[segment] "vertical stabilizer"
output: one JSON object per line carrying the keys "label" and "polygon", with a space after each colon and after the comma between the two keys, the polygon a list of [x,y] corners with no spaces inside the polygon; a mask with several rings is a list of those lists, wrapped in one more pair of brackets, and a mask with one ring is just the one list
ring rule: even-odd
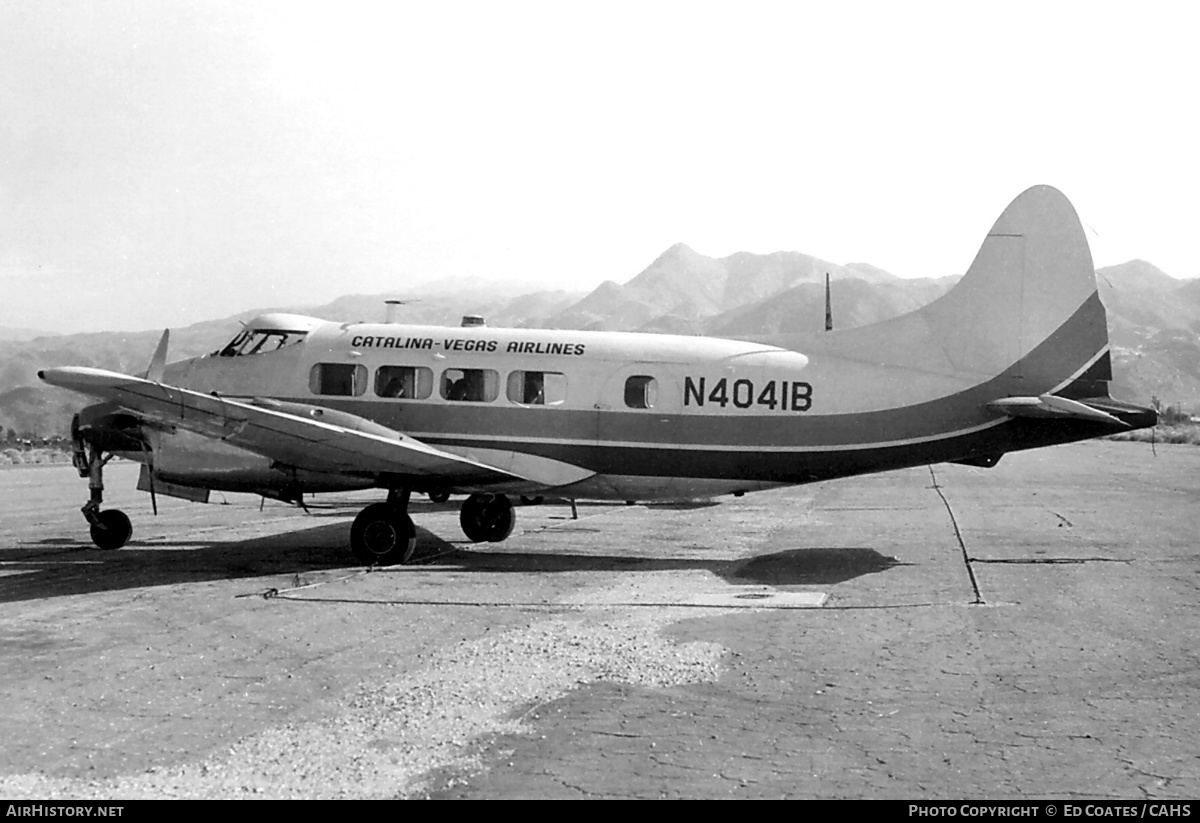
{"label": "vertical stabilizer", "polygon": [[920,310],[953,366],[964,373],[992,376],[1011,369],[1013,394],[1030,394],[1049,390],[1084,367],[1105,358],[1108,346],[1106,314],[1098,296],[1091,253],[1076,212],[1065,196],[1050,186],[1036,186],[1019,195],[996,221],[966,274],[958,284],[942,298]]}
{"label": "vertical stabilizer", "polygon": [[1064,195],[1050,186],[1034,186],[1018,196],[994,223],[966,274],[944,295],[916,311],[871,325],[822,333],[773,336],[764,340],[809,355],[811,382],[830,381],[839,388],[827,397],[822,408],[830,413],[879,410],[919,404],[987,385],[990,400],[1008,396],[1038,396],[1050,392],[1074,398],[1106,396],[1110,372],[1106,313],[1098,295],[1090,250],[1077,213]]}

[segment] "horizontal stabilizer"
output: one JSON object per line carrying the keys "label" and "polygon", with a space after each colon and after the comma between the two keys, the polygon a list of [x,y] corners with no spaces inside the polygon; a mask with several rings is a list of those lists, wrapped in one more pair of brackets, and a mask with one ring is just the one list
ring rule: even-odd
{"label": "horizontal stabilizer", "polygon": [[989,408],[1012,417],[1045,418],[1058,418],[1067,417],[1108,423],[1128,428],[1129,424],[1110,414],[1078,401],[1049,394],[1044,394],[1034,397],[1009,397],[987,403]]}

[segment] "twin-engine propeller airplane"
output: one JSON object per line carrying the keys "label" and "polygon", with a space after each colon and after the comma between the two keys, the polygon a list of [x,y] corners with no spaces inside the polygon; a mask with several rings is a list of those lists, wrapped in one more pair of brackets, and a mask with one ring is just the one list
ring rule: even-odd
{"label": "twin-engine propeller airplane", "polygon": [[513,494],[625,500],[712,497],[948,461],[990,468],[1006,452],[1085,439],[1156,424],[1156,412],[1109,398],[1111,374],[1105,310],[1099,299],[1090,251],[1074,208],[1057,189],[1037,186],[1021,194],[997,220],[966,275],[946,294],[918,311],[867,327],[754,342],[638,333],[332,323],[298,315],[270,314],[255,319],[222,350],[166,365],[167,333],[142,378],[82,366],[45,369],[42,380],[103,399],[75,417],[76,464],[92,494],[83,510],[96,546],[118,549],[132,535],[130,521],[120,510],[102,510],[103,466],[114,453],[143,461],[140,489],[206,502],[210,490],[245,491],[300,503],[305,493],[380,488],[388,500],[367,506],[351,525],[350,546],[358,560],[375,565],[405,562],[413,553],[417,535],[407,510],[410,493],[467,493],[459,521],[471,541],[503,541],[514,528]]}

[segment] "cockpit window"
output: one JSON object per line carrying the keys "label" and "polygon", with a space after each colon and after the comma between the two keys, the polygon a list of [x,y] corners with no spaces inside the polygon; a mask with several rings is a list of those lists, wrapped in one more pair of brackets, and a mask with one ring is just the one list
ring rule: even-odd
{"label": "cockpit window", "polygon": [[220,357],[236,357],[271,352],[302,341],[309,333],[305,330],[261,329],[257,330],[244,329],[226,346],[217,353]]}

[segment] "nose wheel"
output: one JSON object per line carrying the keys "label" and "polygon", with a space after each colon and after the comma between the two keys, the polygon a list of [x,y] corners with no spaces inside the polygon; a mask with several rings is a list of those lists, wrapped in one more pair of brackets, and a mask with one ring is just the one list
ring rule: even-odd
{"label": "nose wheel", "polygon": [[93,543],[99,548],[105,550],[114,550],[122,547],[129,539],[132,533],[132,525],[130,519],[122,511],[113,509],[95,512],[95,518],[90,525],[90,533]]}
{"label": "nose wheel", "polygon": [[73,463],[81,477],[86,477],[89,482],[90,499],[81,510],[90,527],[90,535],[93,542],[98,548],[105,550],[119,549],[127,543],[132,534],[132,524],[127,515],[117,509],[101,510],[103,499],[103,468],[113,455],[104,456],[100,449],[86,443],[80,434],[77,414],[72,423],[72,432],[74,444]]}
{"label": "nose wheel", "polygon": [[501,542],[510,536],[515,524],[515,516],[512,504],[508,497],[502,494],[477,493],[469,496],[460,509],[460,523],[465,535],[473,542]]}

